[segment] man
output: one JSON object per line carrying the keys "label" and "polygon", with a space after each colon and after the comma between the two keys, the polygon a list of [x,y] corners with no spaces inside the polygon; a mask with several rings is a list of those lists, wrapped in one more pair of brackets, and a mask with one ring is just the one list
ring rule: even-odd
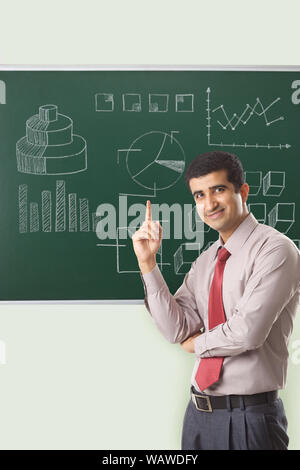
{"label": "man", "polygon": [[192,376],[191,398],[186,411],[183,425],[182,449],[288,449],[287,422],[282,402],[277,391],[285,387],[288,358],[288,344],[299,301],[300,261],[299,251],[291,240],[273,228],[259,223],[247,209],[248,185],[245,181],[243,169],[239,158],[229,153],[216,151],[200,155],[188,165],[185,176],[185,181],[195,200],[198,214],[204,222],[219,233],[219,239],[193,262],[190,270],[177,292],[172,296],[156,263],[155,256],[162,240],[162,229],[159,223],[152,221],[150,201],[147,201],[146,220],[132,238],[146,293],[145,304],[163,335],[172,343],[180,343],[185,350],[195,354],[196,360]]}

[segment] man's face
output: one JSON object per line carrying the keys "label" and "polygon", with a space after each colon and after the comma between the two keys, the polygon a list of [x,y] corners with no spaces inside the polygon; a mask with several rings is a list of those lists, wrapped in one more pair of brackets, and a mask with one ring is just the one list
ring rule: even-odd
{"label": "man's face", "polygon": [[238,193],[235,192],[234,185],[227,180],[227,170],[219,170],[197,178],[192,178],[189,183],[191,191],[195,200],[198,213],[203,222],[219,232],[225,242],[246,216],[248,213],[246,203],[249,190],[249,186],[245,182],[241,187]]}

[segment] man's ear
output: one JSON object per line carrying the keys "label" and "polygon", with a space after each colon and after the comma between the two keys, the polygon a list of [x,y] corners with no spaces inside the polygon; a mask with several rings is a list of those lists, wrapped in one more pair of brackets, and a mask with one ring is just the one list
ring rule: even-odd
{"label": "man's ear", "polygon": [[242,199],[243,203],[245,203],[247,201],[249,192],[250,189],[248,184],[246,183],[244,183],[240,188],[240,192]]}

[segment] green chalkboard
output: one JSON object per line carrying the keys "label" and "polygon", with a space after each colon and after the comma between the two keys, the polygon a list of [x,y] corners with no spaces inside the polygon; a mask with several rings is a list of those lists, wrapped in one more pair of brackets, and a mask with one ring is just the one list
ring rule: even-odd
{"label": "green chalkboard", "polygon": [[0,69],[0,214],[1,218],[0,239],[1,300],[98,300],[111,301],[142,300],[144,293],[137,264],[132,247],[131,236],[143,221],[146,200],[151,199],[153,218],[162,222],[164,238],[157,260],[172,293],[179,287],[193,260],[217,238],[217,234],[201,223],[196,214],[193,200],[184,183],[183,175],[186,165],[200,153],[220,148],[237,154],[242,161],[250,187],[249,208],[260,222],[271,225],[292,239],[299,246],[300,226],[297,204],[299,189],[300,117],[300,71],[281,70],[8,70]]}

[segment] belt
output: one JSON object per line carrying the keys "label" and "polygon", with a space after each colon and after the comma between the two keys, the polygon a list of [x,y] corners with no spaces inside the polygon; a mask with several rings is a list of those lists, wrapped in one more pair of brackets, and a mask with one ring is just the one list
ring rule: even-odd
{"label": "belt", "polygon": [[192,386],[191,391],[191,398],[198,411],[211,412],[215,409],[237,408],[241,408],[241,406],[252,406],[262,404],[270,403],[274,401],[278,398],[278,390],[261,393],[250,395],[238,395],[216,396],[206,395],[198,393]]}

